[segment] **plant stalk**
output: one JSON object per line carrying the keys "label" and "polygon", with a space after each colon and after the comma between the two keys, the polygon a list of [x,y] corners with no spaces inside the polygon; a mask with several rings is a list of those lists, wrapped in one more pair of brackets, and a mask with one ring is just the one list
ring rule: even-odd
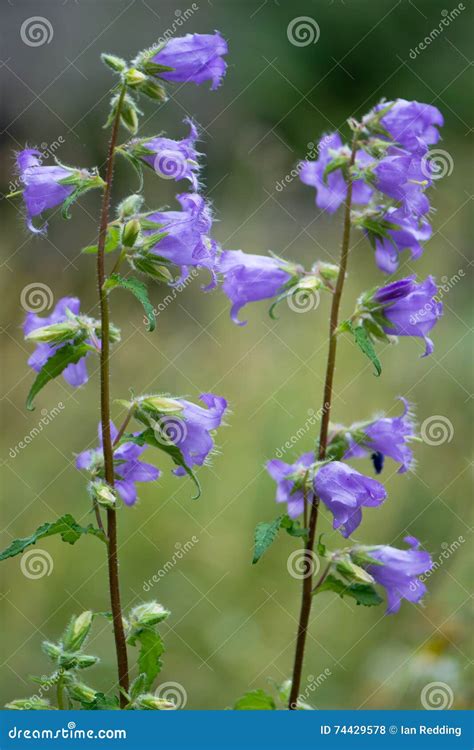
{"label": "plant stalk", "polygon": [[[110,427],[110,347],[109,337],[110,323],[108,297],[103,285],[106,279],[105,268],[105,246],[109,216],[111,192],[115,156],[121,109],[126,89],[123,85],[117,105],[108,148],[105,182],[100,221],[97,258],[97,277],[99,296],[101,327],[100,382],[101,423],[105,479],[110,486],[114,488],[113,448]],[[128,692],[129,685],[128,660],[120,596],[117,541],[117,522],[115,509],[107,508],[107,519],[108,576],[113,625],[120,691],[120,706],[122,710],[128,702],[122,691]]]}
{"label": "plant stalk", "polygon": [[[319,439],[318,460],[323,460],[326,454],[333,390],[333,384],[336,361],[337,339],[336,331],[339,321],[339,312],[347,268],[350,242],[352,195],[352,181],[349,171],[354,164],[357,145],[358,133],[354,135],[348,170],[348,181],[345,201],[343,234],[338,275],[333,296],[330,316],[328,352],[323,397],[321,426]],[[288,706],[289,710],[296,710],[300,688],[307,632],[312,603],[313,589],[313,551],[318,517],[319,499],[313,495],[311,502],[308,536],[305,546],[305,564],[299,622],[298,627],[291,689]]]}

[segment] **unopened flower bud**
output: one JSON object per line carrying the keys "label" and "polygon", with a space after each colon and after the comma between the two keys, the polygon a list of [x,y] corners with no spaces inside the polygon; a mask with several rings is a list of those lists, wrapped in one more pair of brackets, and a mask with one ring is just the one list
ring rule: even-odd
{"label": "unopened flower bud", "polygon": [[176,706],[173,702],[160,698],[150,693],[139,695],[134,703],[137,708],[143,710],[175,710]]}
{"label": "unopened flower bud", "polygon": [[62,323],[57,323],[35,329],[26,335],[25,339],[29,341],[44,343],[49,343],[56,344],[63,343],[74,338],[78,331],[78,326],[73,322],[66,321]]}
{"label": "unopened flower bud", "polygon": [[102,61],[109,67],[113,70],[117,72],[122,72],[126,69],[127,65],[125,60],[116,56],[109,54],[103,53],[101,56]]}
{"label": "unopened flower bud", "polygon": [[88,703],[92,703],[95,699],[98,693],[92,688],[83,683],[74,681],[67,685],[67,691],[71,698],[81,702]]}
{"label": "unopened flower bud", "polygon": [[166,102],[168,98],[165,88],[156,81],[147,77],[138,87],[138,91],[142,94],[148,96],[148,97],[161,102]]}
{"label": "unopened flower bud", "polygon": [[118,214],[121,218],[125,218],[129,216],[132,216],[139,212],[144,200],[142,196],[138,194],[133,194],[124,199],[118,206]]}
{"label": "unopened flower bud", "polygon": [[133,247],[140,232],[140,223],[138,219],[132,219],[128,221],[123,230],[122,237],[122,244],[127,247]]}
{"label": "unopened flower bud", "polygon": [[48,641],[44,641],[42,644],[42,649],[47,656],[54,660],[58,659],[62,654],[62,648],[58,645]]}
{"label": "unopened flower bud", "polygon": [[89,633],[92,624],[93,614],[91,611],[86,611],[76,617],[73,617],[69,625],[66,630],[63,640],[64,648],[69,651],[76,651],[81,648]]}
{"label": "unopened flower bud", "polygon": [[183,405],[177,400],[163,396],[157,395],[150,395],[152,396],[147,396],[140,400],[140,405],[144,408],[166,414],[167,413],[175,413],[183,410]]}
{"label": "unopened flower bud", "polygon": [[90,491],[94,500],[100,505],[104,507],[113,508],[116,506],[117,497],[115,491],[107,483],[100,480],[98,480],[90,483]]}
{"label": "unopened flower bud", "polygon": [[130,614],[130,624],[131,628],[136,628],[153,626],[166,619],[169,615],[170,611],[164,608],[162,605],[155,601],[151,601],[137,606],[138,607],[133,608]]}
{"label": "unopened flower bud", "polygon": [[146,79],[146,75],[142,72],[134,68],[130,68],[125,75],[125,80],[127,84],[132,87],[138,86],[138,85],[143,83]]}

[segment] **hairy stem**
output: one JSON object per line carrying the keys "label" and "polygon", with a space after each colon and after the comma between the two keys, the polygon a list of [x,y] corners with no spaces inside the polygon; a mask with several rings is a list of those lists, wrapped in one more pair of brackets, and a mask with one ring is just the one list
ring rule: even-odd
{"label": "hairy stem", "polygon": [[[108,224],[115,153],[121,111],[126,87],[122,87],[115,114],[109,144],[106,165],[105,185],[102,204],[99,232],[97,260],[97,276],[99,295],[101,326],[100,379],[101,426],[102,434],[105,480],[110,486],[114,486],[113,448],[110,427],[110,349],[109,334],[110,326],[108,297],[103,285],[106,279],[105,268],[105,244]],[[108,574],[111,605],[120,691],[120,705],[123,709],[127,702],[122,692],[129,689],[128,660],[120,597],[117,542],[117,526],[116,511],[108,507],[107,514],[108,559]]]}
{"label": "hairy stem", "polygon": [[63,690],[64,688],[63,676],[61,673],[58,679],[56,687],[56,692],[57,706],[58,710],[64,710]]}
{"label": "hairy stem", "polygon": [[[352,193],[352,180],[349,174],[345,202],[343,234],[338,275],[332,301],[330,317],[328,351],[322,409],[322,416],[319,440],[318,460],[323,460],[326,454],[333,390],[333,385],[336,360],[337,338],[336,331],[339,320],[339,312],[347,268],[350,240]],[[319,500],[314,495],[311,502],[308,536],[305,546],[305,563],[299,623],[298,627],[291,689],[288,708],[294,711],[297,707],[297,701],[299,693],[302,673],[307,632],[312,603],[313,587],[313,554],[318,515]],[[357,143],[357,132],[354,136],[350,160],[348,170],[354,165]]]}

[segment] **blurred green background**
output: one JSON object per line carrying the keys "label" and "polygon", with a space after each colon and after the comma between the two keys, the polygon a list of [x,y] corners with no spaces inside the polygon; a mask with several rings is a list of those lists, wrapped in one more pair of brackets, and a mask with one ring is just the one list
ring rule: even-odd
{"label": "blurred green background", "polygon": [[[410,475],[400,475],[389,461],[384,476],[390,498],[380,510],[367,511],[356,538],[362,542],[400,544],[405,533],[416,535],[441,563],[428,582],[429,593],[422,608],[404,603],[398,616],[383,617],[383,607],[365,610],[325,594],[315,600],[302,689],[310,703],[321,708],[421,708],[420,690],[434,680],[448,685],[455,709],[468,706],[472,562],[470,437],[471,354],[469,332],[472,169],[470,142],[472,123],[468,5],[421,54],[409,54],[452,9],[438,0],[284,2],[227,0],[181,5],[171,2],[51,2],[39,0],[2,5],[1,191],[7,194],[13,175],[14,151],[28,145],[61,143],[56,155],[68,165],[102,165],[108,136],[104,129],[111,75],[98,59],[102,50],[130,58],[169,29],[175,34],[220,30],[229,42],[228,75],[217,93],[192,85],[176,87],[165,107],[144,100],[143,135],[164,129],[173,137],[184,135],[183,117],[191,113],[201,125],[205,191],[216,211],[215,235],[225,248],[276,254],[309,264],[318,258],[337,261],[342,218],[319,215],[312,190],[291,178],[283,190],[279,185],[323,132],[344,128],[347,116],[361,116],[382,97],[415,99],[436,104],[446,117],[441,147],[452,161],[452,172],[432,189],[434,236],[416,265],[406,255],[398,273],[458,277],[444,297],[445,315],[434,332],[435,354],[423,361],[420,341],[406,340],[382,352],[384,373],[378,381],[349,341],[340,342],[333,420],[351,422],[385,409],[392,416],[401,409],[395,397],[402,394],[414,402],[420,424],[432,416],[443,423],[446,437],[416,446],[417,467]],[[155,334],[146,334],[139,306],[125,294],[113,298],[113,319],[122,327],[122,341],[112,356],[113,397],[126,397],[130,386],[137,392],[168,391],[196,399],[205,390],[225,395],[233,411],[217,437],[219,452],[199,473],[203,488],[201,500],[193,502],[191,482],[173,477],[167,457],[157,457],[164,474],[156,485],[142,485],[139,505],[119,513],[122,594],[125,610],[143,598],[154,597],[173,612],[162,628],[167,650],[160,682],[178,682],[187,693],[186,708],[227,708],[242,692],[290,677],[301,584],[287,573],[287,559],[297,541],[283,535],[256,567],[250,564],[255,523],[275,517],[274,485],[262,467],[296,432],[301,436],[283,457],[292,460],[313,446],[317,426],[307,430],[308,412],[321,404],[329,299],[324,296],[318,309],[299,315],[282,304],[278,322],[269,319],[265,302],[243,311],[244,329],[230,323],[228,301],[220,291],[201,293],[201,276],[159,314]],[[61,380],[42,391],[34,413],[25,412],[24,401],[33,376],[25,364],[29,350],[22,340],[20,295],[27,284],[47,283],[56,299],[67,294],[79,294],[84,311],[96,310],[95,262],[79,252],[96,237],[99,194],[90,194],[74,207],[72,221],[51,220],[48,237],[34,238],[25,231],[20,202],[0,200],[3,316],[2,547],[68,510],[83,522],[89,519],[84,477],[73,468],[74,454],[95,443],[98,418],[98,378],[95,372],[85,388],[73,391]],[[49,667],[39,648],[43,638],[56,638],[73,612],[108,609],[104,550],[94,538],[85,538],[72,548],[52,538],[37,545],[51,556],[50,574],[36,580],[23,576],[19,557],[1,564],[2,701],[34,693],[27,674],[44,674]],[[349,313],[357,294],[382,280],[369,245],[355,235],[344,307]],[[104,690],[116,676],[109,624],[98,620],[89,650],[102,656],[91,677]],[[170,204],[186,186],[161,181],[150,172],[145,179],[148,208]],[[20,27],[31,15],[48,18],[54,33],[49,43],[34,47],[21,42]],[[320,26],[318,42],[296,47],[287,37],[288,24],[298,16],[308,16]],[[116,167],[115,199],[136,189],[136,178],[122,162]],[[14,450],[45,414],[61,403],[60,412],[26,448]],[[342,545],[325,512],[319,525],[329,547]],[[151,292],[157,306],[168,291],[157,286]],[[160,580],[144,593],[154,573]],[[369,461],[357,467],[370,475]]]}

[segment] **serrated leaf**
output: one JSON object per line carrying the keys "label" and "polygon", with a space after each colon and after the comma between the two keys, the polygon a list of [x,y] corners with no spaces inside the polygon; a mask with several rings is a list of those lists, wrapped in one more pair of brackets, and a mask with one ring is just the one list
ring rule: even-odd
{"label": "serrated leaf", "polygon": [[332,591],[336,593],[341,597],[348,596],[355,599],[358,605],[369,606],[374,606],[383,602],[383,600],[371,584],[355,583],[348,585],[343,581],[332,575],[328,575],[323,583],[313,593],[318,594],[324,591]]}
{"label": "serrated leaf", "polygon": [[[104,253],[110,253],[117,249],[120,245],[120,227],[116,225],[109,225],[107,229],[106,238],[104,249]],[[98,245],[91,245],[82,249],[82,254],[96,254],[98,251]]]}
{"label": "serrated leaf", "polygon": [[46,522],[40,526],[28,537],[16,539],[4,550],[0,554],[0,561],[20,554],[27,548],[33,545],[41,539],[54,535],[60,535],[62,540],[72,545],[83,535],[92,535],[96,536],[105,542],[105,538],[103,533],[91,524],[86,527],[80,526],[75,520],[71,514],[65,514],[53,523]]}
{"label": "serrated leaf", "polygon": [[252,561],[252,564],[256,564],[271,545],[275,539],[281,526],[284,516],[280,516],[270,522],[262,522],[258,523],[255,530],[254,545],[254,553]]}
{"label": "serrated leaf", "polygon": [[112,274],[107,280],[103,289],[110,290],[117,288],[122,288],[131,292],[143,306],[148,322],[148,326],[147,330],[150,332],[154,330],[156,326],[156,321],[153,306],[149,300],[147,286],[141,281],[134,277],[125,278],[118,274]]}
{"label": "serrated leaf", "polygon": [[291,519],[288,515],[284,515],[281,524],[281,528],[285,530],[290,536],[299,538],[302,537],[307,537],[308,529],[301,526],[300,522],[294,519]]}
{"label": "serrated leaf", "polygon": [[201,487],[198,479],[194,472],[187,464],[182,453],[179,448],[170,442],[158,441],[152,428],[149,428],[138,435],[125,435],[122,442],[133,442],[139,445],[149,445],[167,453],[172,459],[177,466],[182,467],[194,483],[197,489],[197,495],[193,496],[193,499],[198,499],[201,494]]}
{"label": "serrated leaf", "polygon": [[261,689],[258,689],[253,691],[248,692],[237,701],[234,706],[234,710],[276,710],[275,702],[271,696]]}
{"label": "serrated leaf", "polygon": [[47,361],[37,375],[27,397],[26,406],[29,411],[34,410],[33,401],[36,396],[45,385],[62,373],[65,368],[71,364],[75,364],[89,352],[94,350],[90,345],[83,342],[79,344],[67,344],[56,351]]}
{"label": "serrated leaf", "polygon": [[160,673],[162,666],[161,657],[165,650],[163,642],[160,636],[154,629],[146,627],[142,629],[137,633],[129,637],[127,642],[133,646],[140,644],[140,649],[138,659],[138,666],[140,675],[145,675],[144,681],[145,689],[149,689],[152,685],[156,677]]}
{"label": "serrated leaf", "polygon": [[363,325],[357,326],[351,325],[351,331],[354,337],[354,339],[357,345],[361,350],[370,360],[373,364],[376,370],[375,375],[380,376],[382,369],[380,361],[378,358],[374,348],[369,334]]}

